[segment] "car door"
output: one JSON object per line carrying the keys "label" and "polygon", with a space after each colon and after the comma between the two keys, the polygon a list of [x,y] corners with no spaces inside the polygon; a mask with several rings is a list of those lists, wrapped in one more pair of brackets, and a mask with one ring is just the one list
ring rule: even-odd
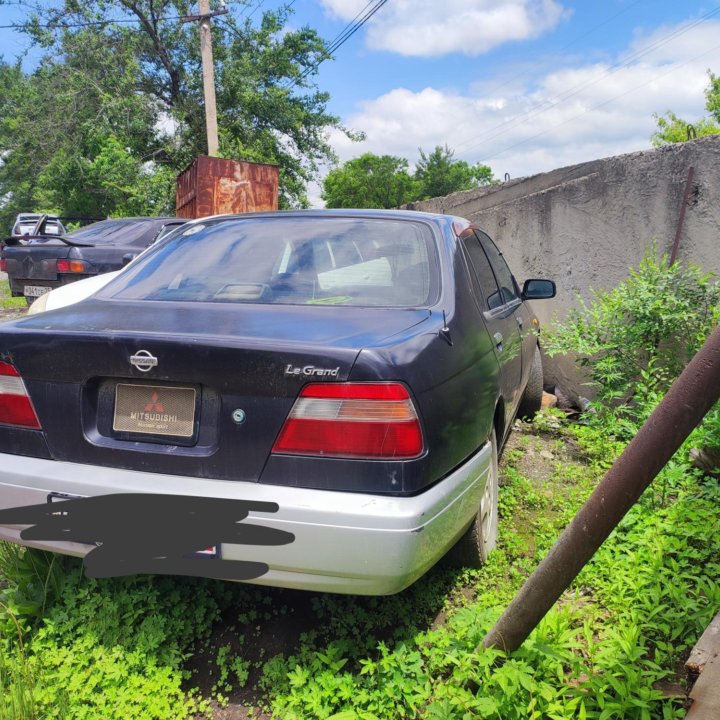
{"label": "car door", "polygon": [[[501,370],[501,390],[505,403],[505,428],[512,420],[515,408],[518,401],[522,375],[521,340],[515,315],[521,302],[517,292],[513,292],[505,288],[503,283],[507,284],[507,278],[504,273],[498,278],[481,242],[482,233],[474,232],[465,232],[461,240],[471,267],[471,274],[477,302],[493,341],[493,345]],[[514,282],[509,287],[514,289]]]}
{"label": "car door", "polygon": [[512,305],[521,343],[521,359],[523,380],[527,379],[527,374],[532,363],[537,345],[537,338],[532,323],[533,317],[526,304],[521,299],[521,291],[502,254],[490,237],[479,230],[475,230],[478,236],[492,267],[501,289],[506,303]]}

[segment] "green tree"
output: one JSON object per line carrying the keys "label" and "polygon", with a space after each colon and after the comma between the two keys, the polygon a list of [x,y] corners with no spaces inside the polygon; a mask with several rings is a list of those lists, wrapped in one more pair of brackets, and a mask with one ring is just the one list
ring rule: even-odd
{"label": "green tree", "polygon": [[350,207],[363,208],[393,208],[415,199],[415,184],[408,171],[408,161],[402,158],[386,155],[380,156],[370,153],[366,153],[358,158],[353,159],[330,171],[323,181],[322,197],[327,207],[332,208]]}
{"label": "green tree", "polygon": [[[22,75],[10,90],[9,100],[0,110],[0,150],[3,160],[0,166],[0,194],[4,199],[0,213],[0,223],[7,228],[16,212],[26,210],[58,211],[62,214],[100,216],[117,211],[118,202],[126,200],[112,185],[114,179],[105,172],[93,172],[93,164],[103,153],[103,149],[114,145],[129,157],[137,156],[143,143],[150,139],[154,115],[151,108],[146,107],[123,80],[124,69],[120,58],[106,66],[93,64],[78,66],[69,51],[62,62],[46,62],[29,76]],[[111,74],[119,91],[117,96],[110,96],[93,82],[92,72],[102,73],[106,69]],[[134,161],[139,172],[142,163],[138,156]],[[104,171],[108,166],[106,152]]]}
{"label": "green tree", "polygon": [[[206,150],[204,109],[197,23],[180,23],[180,17],[195,11],[189,0],[56,0],[52,7],[39,6],[28,22],[27,32],[46,53],[37,70],[16,82],[15,103],[0,102],[0,154],[0,197],[7,198],[3,210],[6,215],[18,209],[56,209],[62,212],[100,215],[171,210],[175,175]],[[225,157],[273,163],[280,165],[282,206],[307,205],[306,184],[318,174],[319,165],[335,160],[327,139],[327,128],[341,128],[338,118],[326,112],[329,96],[315,87],[314,77],[318,63],[327,57],[326,46],[316,32],[308,28],[290,29],[290,10],[287,5],[252,16],[258,4],[249,0],[230,0],[230,13],[213,22],[220,152]],[[11,68],[5,67],[0,82],[14,82]]]}
{"label": "green tree", "polygon": [[692,137],[692,131],[690,127],[695,130],[695,136],[700,137],[720,133],[720,78],[708,70],[709,84],[705,91],[706,101],[706,108],[711,117],[703,117],[692,123],[681,118],[669,109],[662,116],[656,113],[652,115],[657,125],[657,129],[651,137],[652,144],[657,147],[667,144],[686,141]]}
{"label": "green tree", "polygon": [[[2,221],[6,226],[15,212],[25,210],[57,211],[64,215],[101,217],[111,214],[142,214],[168,211],[172,208],[171,189],[172,178],[167,178],[162,168],[148,164],[146,154],[155,142],[158,111],[154,103],[136,89],[138,61],[131,47],[122,43],[108,45],[93,32],[84,29],[65,38],[62,57],[44,59],[32,74],[22,76],[13,86],[12,100],[0,109],[0,146],[4,155],[0,171],[0,192],[6,199],[2,211]],[[147,187],[162,179],[160,192]]]}
{"label": "green tree", "polygon": [[712,72],[708,70],[708,73],[710,81],[709,85],[705,92],[706,98],[706,108],[713,117],[716,123],[720,124],[720,76],[716,76]]}
{"label": "green tree", "polygon": [[420,159],[417,164],[415,178],[419,184],[419,199],[424,199],[444,196],[457,191],[466,190],[496,182],[489,167],[480,163],[470,166],[466,161],[454,159],[454,152],[447,146],[438,146],[427,156],[420,147]]}

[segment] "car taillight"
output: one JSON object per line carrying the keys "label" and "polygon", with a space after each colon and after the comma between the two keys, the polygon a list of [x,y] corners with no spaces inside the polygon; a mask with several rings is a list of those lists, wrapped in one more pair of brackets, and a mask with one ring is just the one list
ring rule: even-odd
{"label": "car taillight", "polygon": [[0,258],[0,272],[6,272],[6,259],[4,258]]}
{"label": "car taillight", "polygon": [[56,268],[58,273],[82,273],[86,271],[87,267],[85,261],[78,260],[58,259],[56,262]]}
{"label": "car taillight", "polygon": [[324,383],[307,385],[301,392],[289,414],[273,448],[273,453],[353,458],[380,459],[409,459],[418,457],[423,451],[423,440],[420,424],[412,401],[405,387],[398,383]]}
{"label": "car taillight", "polygon": [[42,429],[22,378],[14,366],[8,363],[0,361],[0,424],[25,427],[35,429]]}

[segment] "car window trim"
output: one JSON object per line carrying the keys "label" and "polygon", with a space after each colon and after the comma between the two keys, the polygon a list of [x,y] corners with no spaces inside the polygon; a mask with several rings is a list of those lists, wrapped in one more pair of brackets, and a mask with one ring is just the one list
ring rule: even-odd
{"label": "car window trim", "polygon": [[504,287],[499,281],[497,273],[492,260],[485,249],[481,235],[484,236],[495,248],[499,256],[503,261],[513,283],[513,289],[517,296],[503,305],[511,305],[516,299],[522,301],[521,294],[519,286],[509,265],[505,259],[501,250],[488,234],[474,225],[472,229],[487,259],[499,289],[502,298]]}
{"label": "car window trim", "polygon": [[[460,244],[468,272],[474,277],[482,299],[484,307],[480,306],[479,308],[485,319],[495,319],[505,314],[510,309],[515,309],[522,301],[520,295],[510,301],[501,304],[494,308],[489,308],[489,303],[486,294],[465,244],[466,237],[461,238]],[[482,251],[486,259],[492,275],[495,280],[497,290],[501,298],[503,298],[502,287],[498,281],[495,270],[479,238],[474,232],[478,229],[471,226],[472,235]],[[515,287],[517,291],[517,285],[511,272]]]}
{"label": "car window trim", "polygon": [[[408,217],[388,218],[382,216],[348,215],[340,217],[344,220],[364,220],[405,223],[422,228],[421,239],[426,249],[429,266],[429,282],[428,295],[425,302],[407,305],[365,305],[357,304],[336,306],[354,308],[362,307],[370,309],[380,308],[388,309],[430,310],[442,304],[445,287],[442,253],[440,247],[443,235],[435,223],[423,218]],[[129,298],[118,298],[117,294],[124,290],[123,282],[128,282],[124,272],[121,280],[115,277],[97,292],[100,299],[134,302]],[[256,217],[237,215],[210,218],[208,222],[194,226],[202,229],[213,226],[220,226],[229,222],[258,220],[264,217],[259,213]],[[168,238],[164,237],[158,243],[152,243],[143,254],[143,260],[149,259],[164,246]],[[286,306],[298,306],[307,307],[307,303],[281,303]],[[172,235],[168,242],[173,242],[179,239],[181,234]],[[290,212],[284,213],[286,219],[292,219],[294,215]],[[184,221],[177,224],[181,226],[191,223]],[[302,218],[312,219],[311,215],[305,216],[301,215]],[[204,301],[192,300],[187,302],[199,303]],[[181,218],[173,218],[169,221],[184,220]],[[154,302],[157,300],[143,300],[143,302]],[[270,213],[273,218],[279,213]]]}

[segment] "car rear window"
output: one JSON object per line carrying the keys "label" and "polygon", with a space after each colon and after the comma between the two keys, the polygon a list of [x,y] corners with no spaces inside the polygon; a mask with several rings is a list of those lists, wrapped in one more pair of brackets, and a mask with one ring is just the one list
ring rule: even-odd
{"label": "car rear window", "polygon": [[150,219],[146,220],[130,219],[112,219],[91,224],[73,231],[66,235],[69,239],[79,242],[95,245],[114,244],[119,245],[132,244],[135,239],[142,236],[150,227],[154,221]]}
{"label": "car rear window", "polygon": [[105,294],[119,299],[202,302],[301,304],[402,307],[416,307],[432,304],[438,292],[438,272],[432,231],[425,224],[411,221],[369,218],[248,218],[207,225],[196,224],[161,244],[109,286]]}

